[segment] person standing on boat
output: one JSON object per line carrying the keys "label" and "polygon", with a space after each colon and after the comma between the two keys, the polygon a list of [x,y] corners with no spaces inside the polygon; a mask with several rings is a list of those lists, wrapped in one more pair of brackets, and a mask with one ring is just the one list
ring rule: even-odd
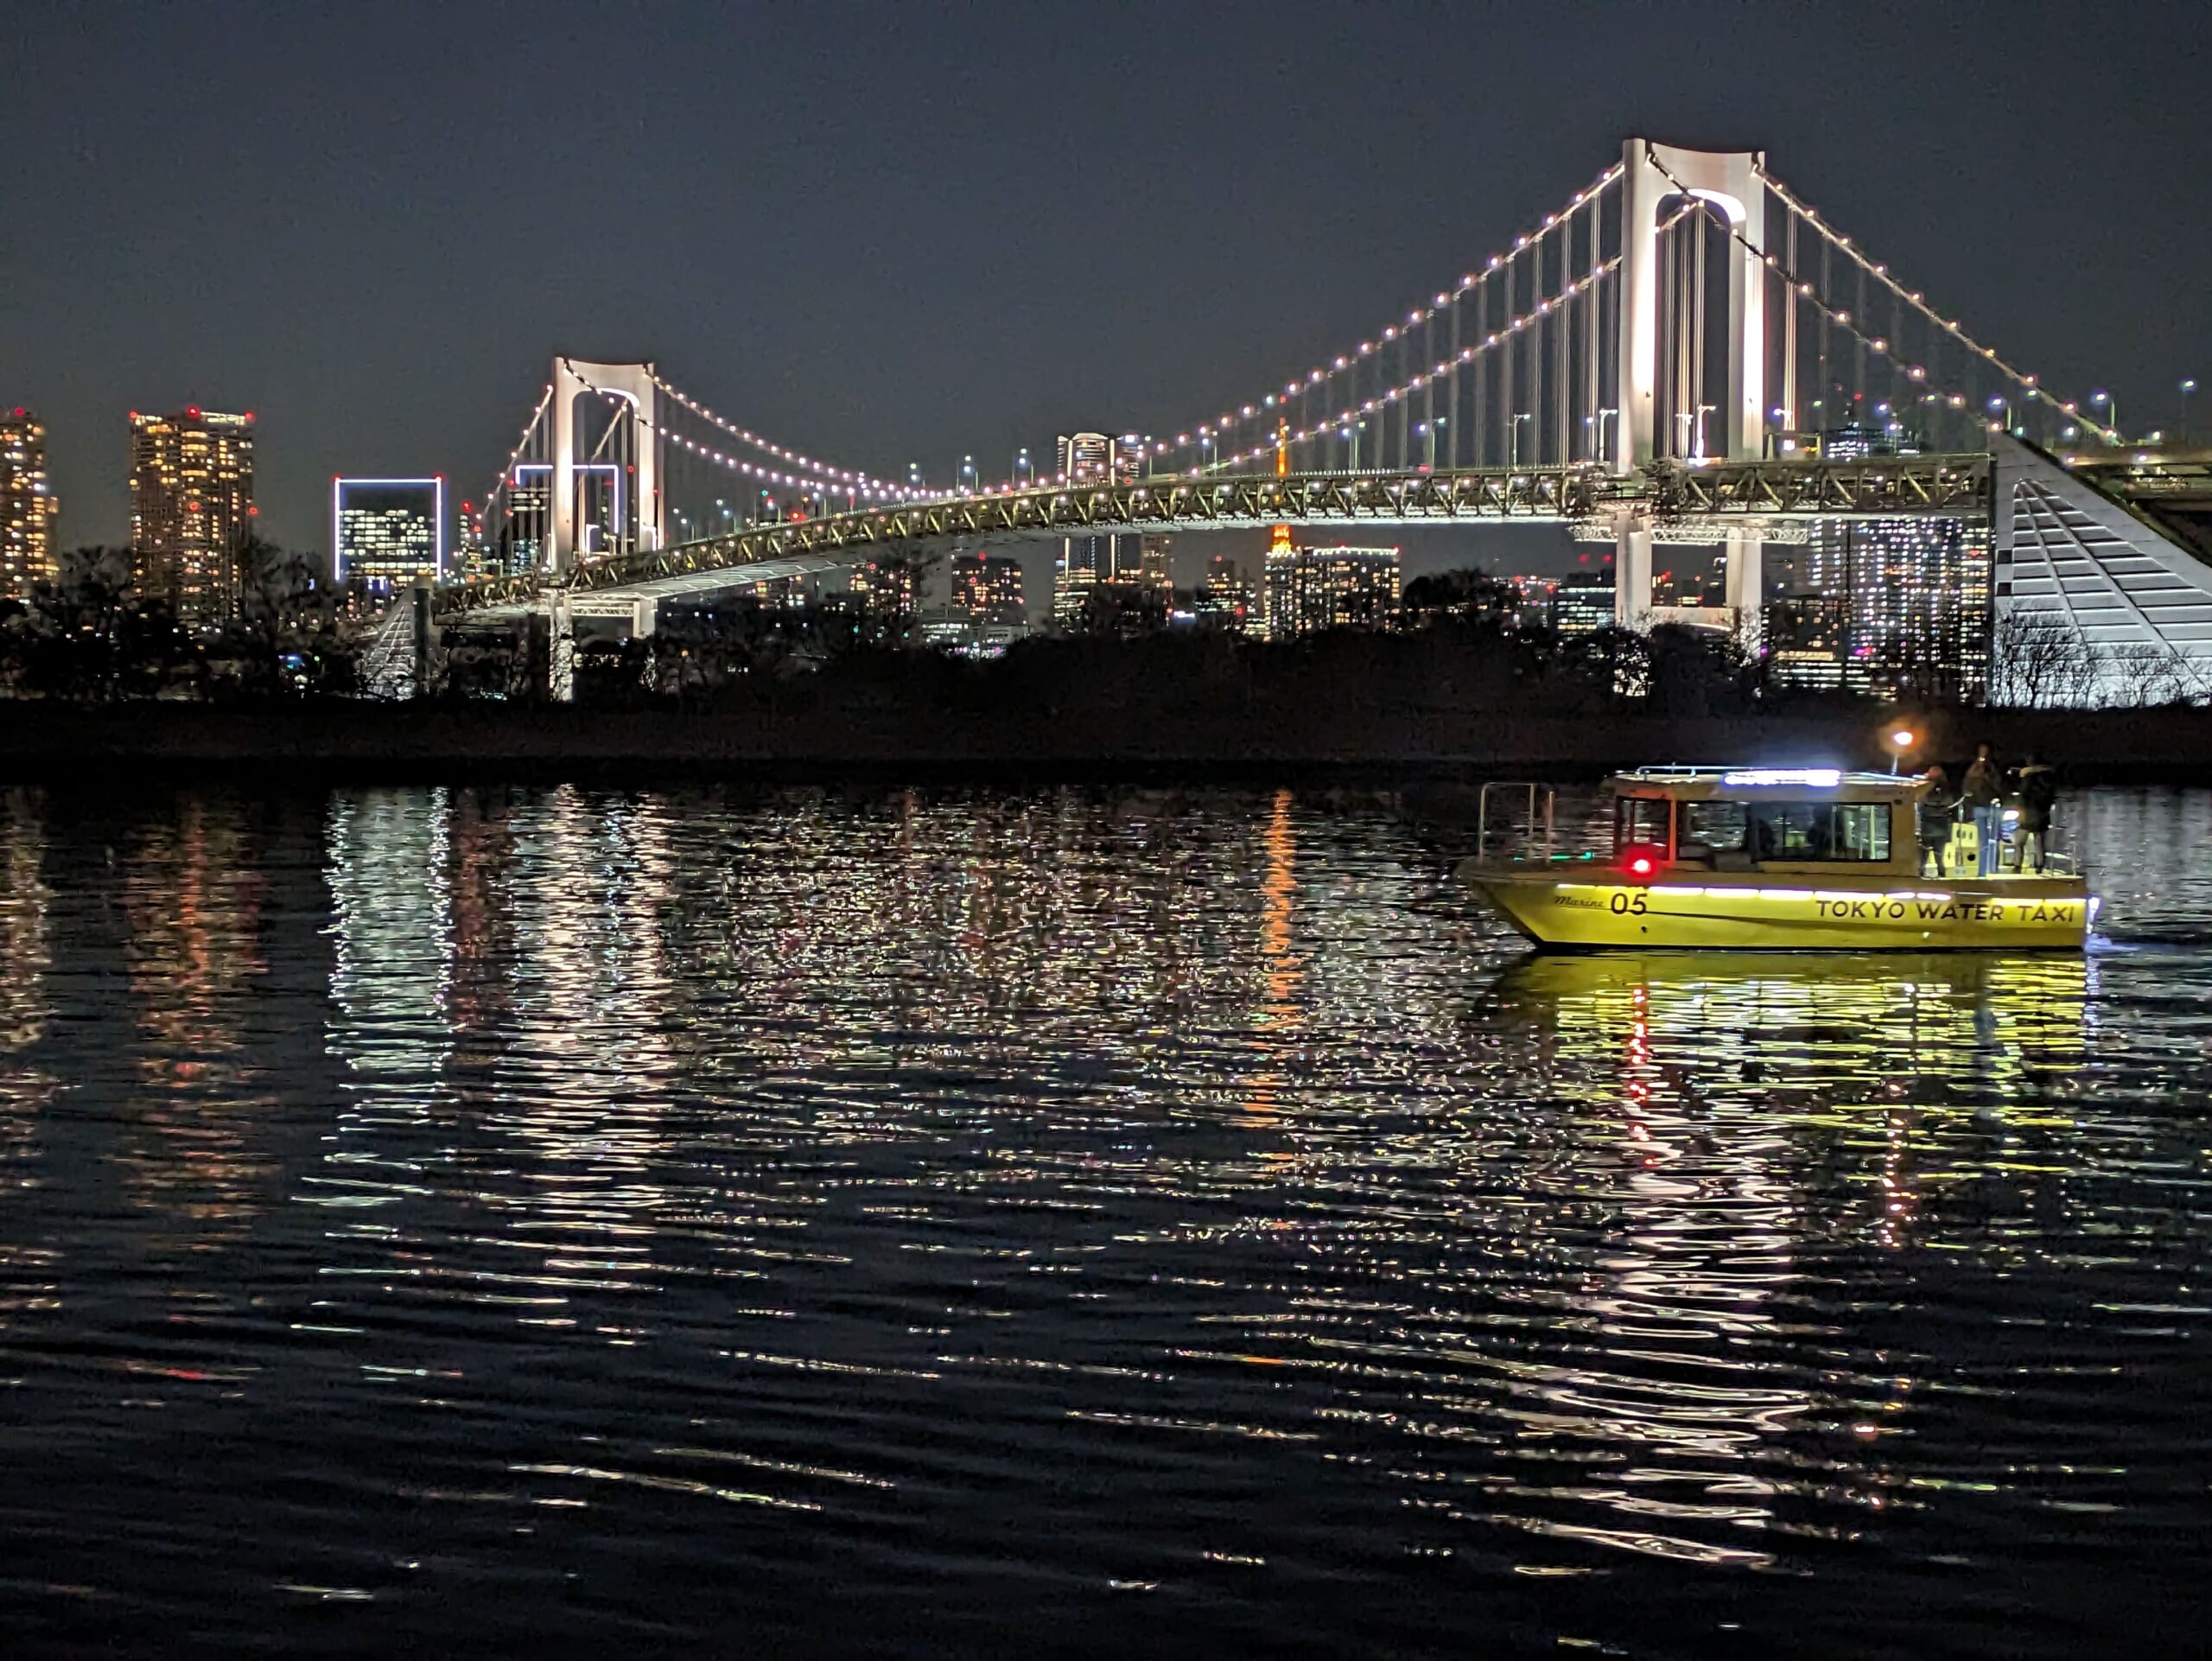
{"label": "person standing on boat", "polygon": [[2002,774],[1991,755],[1989,744],[1982,743],[1962,782],[1961,802],[1970,809],[1977,834],[1977,876],[1986,877],[1996,872],[2002,831]]}
{"label": "person standing on boat", "polygon": [[1947,878],[1949,844],[1954,833],[1959,799],[1952,793],[1948,777],[1940,764],[1931,764],[1923,776],[1928,788],[1918,805],[1918,837],[1921,870],[1924,875],[1932,862],[1935,875]]}
{"label": "person standing on boat", "polygon": [[2047,863],[2047,844],[2056,792],[2056,771],[2042,762],[2031,752],[2015,777],[2020,805],[2021,866],[2025,870],[2031,856],[2037,874],[2044,874]]}

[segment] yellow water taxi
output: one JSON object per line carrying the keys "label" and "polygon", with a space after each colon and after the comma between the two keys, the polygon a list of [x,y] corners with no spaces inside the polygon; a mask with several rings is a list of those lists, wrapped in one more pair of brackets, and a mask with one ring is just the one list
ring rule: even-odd
{"label": "yellow water taxi", "polygon": [[[1681,767],[1638,769],[1607,780],[1611,803],[1610,848],[1557,851],[1552,792],[1541,786],[1484,786],[1476,855],[1462,862],[1457,875],[1530,939],[1545,947],[1895,951],[1977,949],[2081,951],[2098,905],[2083,876],[2069,869],[1945,876],[1923,875],[1917,810],[1931,787],[1923,778],[1822,768]],[[1493,792],[1511,790],[1521,804],[1510,825],[1493,826],[1489,810]],[[1946,870],[1972,869],[1969,827],[1947,847]],[[1492,854],[1495,829],[1512,845]]]}

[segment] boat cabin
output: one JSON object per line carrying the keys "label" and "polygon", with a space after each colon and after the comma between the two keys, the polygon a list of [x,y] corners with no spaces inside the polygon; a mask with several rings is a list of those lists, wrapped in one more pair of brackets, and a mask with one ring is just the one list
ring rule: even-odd
{"label": "boat cabin", "polygon": [[1615,775],[1606,782],[1614,799],[1614,849],[1618,864],[1632,876],[1650,876],[1671,869],[1915,875],[1918,869],[1916,809],[1929,786],[1916,777],[1818,767],[1650,767]]}

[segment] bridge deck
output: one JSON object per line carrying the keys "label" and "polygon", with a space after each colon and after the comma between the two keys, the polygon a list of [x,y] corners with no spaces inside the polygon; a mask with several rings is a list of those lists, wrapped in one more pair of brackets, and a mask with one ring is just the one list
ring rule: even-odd
{"label": "bridge deck", "polygon": [[[1020,492],[936,499],[771,525],[581,564],[559,585],[577,595],[654,596],[716,589],[849,565],[881,550],[955,543],[967,546],[1096,533],[1261,528],[1280,524],[1394,526],[1465,521],[1575,524],[1630,512],[1662,524],[1986,512],[1990,506],[1991,456],[1973,453],[1826,461],[1797,460],[1663,465],[1624,476],[1599,465],[1525,469],[1427,469],[1392,473],[1147,478],[1084,487],[1057,483]],[[551,580],[535,575],[455,586],[440,592],[441,611],[510,614],[528,608]]]}

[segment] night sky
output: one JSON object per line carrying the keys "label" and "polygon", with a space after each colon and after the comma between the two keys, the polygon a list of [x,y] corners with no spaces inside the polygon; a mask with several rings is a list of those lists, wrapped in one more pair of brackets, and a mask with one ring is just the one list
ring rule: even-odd
{"label": "night sky", "polygon": [[1033,8],[391,3],[63,6],[18,0],[0,10],[6,192],[0,200],[0,401],[44,415],[67,544],[126,537],[125,412],[194,404],[257,411],[264,529],[278,541],[320,549],[333,473],[446,471],[463,495],[481,492],[535,399],[551,354],[658,359],[674,381],[783,442],[888,474],[917,459],[938,479],[973,450],[988,475],[1074,424],[1173,431],[1342,349],[1449,281],[1601,172],[1630,132],[1707,147],[1764,147],[1774,172],[1942,308],[2055,388],[2112,388],[2130,429],[2172,423],[2180,376],[2212,377],[2212,137],[2206,8],[2192,5],[1455,7],[1039,5]]}

